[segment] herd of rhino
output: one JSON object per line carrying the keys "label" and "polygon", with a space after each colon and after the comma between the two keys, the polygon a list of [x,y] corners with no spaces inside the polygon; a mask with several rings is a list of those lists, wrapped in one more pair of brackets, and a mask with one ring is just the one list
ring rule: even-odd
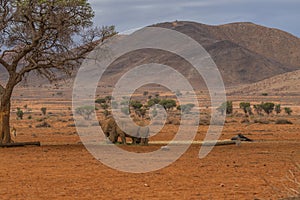
{"label": "herd of rhino", "polygon": [[[149,129],[147,126],[143,126],[143,123],[141,123],[137,126],[125,121],[121,121],[120,123],[122,127],[120,128],[117,124],[113,117],[111,117],[101,122],[101,124],[103,131],[105,135],[109,140],[109,141],[113,143],[117,143],[120,136],[122,144],[127,144],[126,141],[126,137],[128,137],[132,139],[132,144],[136,145],[134,144],[148,145]],[[124,131],[122,130],[126,130],[126,134]]]}

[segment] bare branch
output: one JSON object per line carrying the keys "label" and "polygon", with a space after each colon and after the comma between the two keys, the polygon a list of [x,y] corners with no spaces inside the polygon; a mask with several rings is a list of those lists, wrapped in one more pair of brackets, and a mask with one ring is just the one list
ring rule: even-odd
{"label": "bare branch", "polygon": [[10,66],[6,61],[1,58],[0,59],[0,64],[4,66],[7,70],[11,67]]}
{"label": "bare branch", "polygon": [[[12,93],[15,86],[31,72],[35,72],[43,76],[51,81],[57,79],[63,73],[68,75],[72,73],[75,66],[77,66],[92,49],[99,43],[95,40],[100,39],[104,40],[115,33],[113,25],[98,33],[92,26],[92,20],[94,13],[90,5],[87,0],[60,1],[56,0],[43,1],[37,0],[0,0],[0,64],[9,72],[9,79],[5,86],[0,85],[1,102],[0,106],[2,110],[10,111],[10,102]],[[0,143],[9,143],[9,118],[6,124],[1,124],[0,129],[6,127],[5,132],[0,131],[0,134],[4,133],[5,137],[0,138]],[[80,33],[89,33],[83,37]]]}
{"label": "bare branch", "polygon": [[[103,41],[117,33],[114,26],[104,26],[100,29],[91,27],[94,14],[89,4],[83,3],[87,1],[41,1],[33,0],[31,1],[20,1],[15,9],[10,9],[9,4],[4,8],[15,12],[15,14],[8,14],[14,18],[7,22],[10,24],[5,28],[6,46],[10,46],[13,48],[4,51],[0,58],[0,62],[8,71],[10,76],[18,83],[30,72],[34,71],[50,80],[54,80],[58,74],[58,70],[68,75],[72,74],[74,67],[80,63],[90,51],[94,49],[99,42]],[[73,41],[74,35],[82,38],[78,44]]]}

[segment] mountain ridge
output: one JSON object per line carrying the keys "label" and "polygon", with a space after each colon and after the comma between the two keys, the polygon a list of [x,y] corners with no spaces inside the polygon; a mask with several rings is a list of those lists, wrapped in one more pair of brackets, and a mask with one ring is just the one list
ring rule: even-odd
{"label": "mountain ridge", "polygon": [[282,74],[254,83],[247,85],[245,85],[231,89],[230,88],[227,92],[228,95],[260,95],[264,93],[264,94],[280,96],[299,96],[300,94],[300,90],[299,86],[300,80],[300,70],[295,71]]}
{"label": "mountain ridge", "polygon": [[[226,87],[230,87],[255,83],[282,74],[295,71],[300,69],[300,38],[281,30],[262,26],[249,22],[238,22],[215,26],[216,25],[208,25],[195,22],[181,21],[174,22],[167,22],[156,24],[150,26],[166,28],[178,31],[189,36],[201,44],[207,51],[215,62],[219,69],[224,81]],[[151,62],[155,62],[176,67],[192,82],[196,82],[202,77],[194,76],[195,72],[185,63],[182,60],[167,52],[153,52],[144,50],[127,55],[129,58],[121,58],[114,62],[113,66],[106,72],[106,79],[110,85],[130,66],[135,66]],[[2,66],[0,66],[0,80],[4,78]],[[35,84],[39,84],[37,80]]]}

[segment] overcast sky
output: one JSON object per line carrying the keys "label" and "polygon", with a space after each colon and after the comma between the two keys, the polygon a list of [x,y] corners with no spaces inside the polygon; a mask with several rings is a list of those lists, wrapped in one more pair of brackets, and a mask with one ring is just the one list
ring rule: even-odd
{"label": "overcast sky", "polygon": [[202,23],[215,25],[233,22],[239,22],[243,21],[252,22],[269,27],[278,28],[300,37],[300,0],[89,0],[96,14],[95,19],[95,25],[99,26],[106,25],[116,25],[117,30],[121,32],[136,28],[138,28],[157,23],[162,22],[179,20],[194,21]]}

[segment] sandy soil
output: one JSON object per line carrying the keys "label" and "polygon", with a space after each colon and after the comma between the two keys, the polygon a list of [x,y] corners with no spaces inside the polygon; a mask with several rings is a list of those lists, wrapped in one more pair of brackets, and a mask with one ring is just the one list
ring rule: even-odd
{"label": "sandy soil", "polygon": [[[153,172],[142,174],[133,174],[120,172],[109,168],[97,161],[81,144],[73,124],[69,101],[65,101],[66,97],[58,98],[57,93],[51,94],[49,91],[49,99],[36,100],[16,98],[13,103],[13,110],[26,104],[32,110],[24,115],[24,120],[16,120],[15,113],[12,113],[12,122],[19,132],[16,141],[42,141],[42,147],[8,148],[0,148],[0,199],[152,199],[266,199],[280,199],[294,195],[296,191],[300,191],[299,184],[291,180],[293,174],[299,182],[300,178],[300,169],[296,167],[300,162],[300,111],[299,107],[293,107],[295,111],[291,117],[284,115],[278,118],[287,118],[295,124],[289,125],[261,124],[243,124],[240,117],[229,117],[222,133],[221,139],[229,139],[236,134],[241,133],[255,140],[255,143],[244,143],[240,146],[233,145],[229,146],[217,146],[205,159],[198,159],[200,145],[192,145],[186,153],[178,160],[166,168]],[[176,133],[177,127],[173,125],[167,125],[161,133],[152,138],[151,141],[172,139]],[[136,152],[147,152],[156,150],[159,146],[151,145],[149,146],[121,146],[126,150]],[[50,124],[52,128],[34,128],[41,123],[40,107],[47,107],[48,113],[46,121]],[[202,140],[209,126],[200,126],[195,140]],[[278,117],[272,116],[271,122]],[[32,119],[27,119],[30,114]]]}
{"label": "sandy soil", "polygon": [[[132,174],[115,171],[105,166],[96,160],[81,145],[61,146],[50,146],[4,149],[0,149],[1,160],[0,171],[0,194],[2,199],[275,199],[286,197],[290,194],[289,188],[296,188],[296,185],[285,177],[289,174],[289,170],[299,173],[295,168],[294,162],[300,160],[300,150],[299,143],[293,142],[264,142],[266,143],[243,144],[239,146],[218,146],[204,159],[200,160],[198,156],[199,146],[195,145],[176,162],[164,169],[154,172],[143,174]],[[127,147],[142,152],[155,147]]]}

